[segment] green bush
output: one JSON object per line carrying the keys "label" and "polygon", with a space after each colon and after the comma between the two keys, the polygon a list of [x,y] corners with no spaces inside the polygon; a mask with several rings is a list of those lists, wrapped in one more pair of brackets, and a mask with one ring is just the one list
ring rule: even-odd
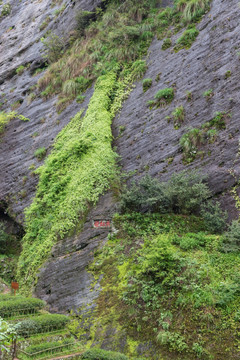
{"label": "green bush", "polygon": [[166,38],[163,42],[162,46],[162,50],[165,50],[169,48],[170,46],[171,48],[172,42],[170,38]]}
{"label": "green bush", "polygon": [[205,246],[207,242],[207,237],[205,233],[204,232],[201,232],[197,233],[187,233],[183,235],[180,237],[174,237],[173,242],[173,243],[177,244],[184,250],[189,250],[198,249]]}
{"label": "green bush", "polygon": [[170,207],[170,200],[166,194],[166,185],[153,178],[147,175],[141,179],[138,184],[133,181],[131,188],[122,193],[120,205],[122,210],[124,211],[128,209],[134,211],[142,213],[147,212],[156,212],[165,213],[169,211]]}
{"label": "green bush", "polygon": [[151,78],[147,78],[143,80],[142,83],[143,87],[143,91],[145,92],[151,87],[152,83],[152,79]]}
{"label": "green bush", "polygon": [[222,247],[222,251],[227,252],[235,252],[240,251],[240,222],[237,220],[233,220],[231,224],[228,228],[228,231],[224,234]]}
{"label": "green bush", "polygon": [[207,203],[202,205],[201,208],[201,215],[206,225],[206,228],[209,232],[214,233],[222,233],[226,227],[227,214],[226,210],[225,212],[221,209],[220,204],[219,202],[213,203],[212,201],[208,201]]}
{"label": "green bush", "polygon": [[194,213],[198,213],[202,204],[209,198],[211,194],[207,184],[205,182],[207,178],[206,176],[201,174],[197,171],[183,171],[179,173],[173,174],[171,178],[167,184],[167,195],[171,202],[171,209],[173,213],[189,214]]}
{"label": "green bush", "polygon": [[123,192],[121,196],[120,206],[123,211],[129,210],[143,213],[146,212],[155,212],[164,213],[169,212],[185,214],[198,213],[200,209],[201,204],[203,204],[210,195],[208,187],[203,181],[207,178],[195,171],[189,172],[184,171],[178,174],[174,174],[167,183],[161,183],[156,179],[152,178],[148,175],[141,179],[138,184],[133,182],[131,188]]}
{"label": "green bush", "polygon": [[87,350],[82,356],[82,359],[95,360],[128,360],[128,357],[120,353],[111,351],[108,351],[100,349],[89,349],[91,350]]}
{"label": "green bush", "polygon": [[38,149],[34,152],[34,156],[37,157],[38,160],[42,160],[45,156],[47,151],[45,147],[43,147]]}
{"label": "green bush", "polygon": [[157,92],[154,97],[158,105],[161,101],[164,101],[166,103],[171,103],[174,97],[174,92],[173,88],[164,88],[166,89],[162,89]]}
{"label": "green bush", "polygon": [[[65,348],[66,347],[67,347],[74,342],[74,339],[65,339],[61,341],[58,341],[44,342],[40,344],[36,344],[28,346],[24,351],[30,354],[34,354],[34,353],[42,351],[42,355],[43,354],[45,349],[47,353],[51,348],[51,354],[60,350],[58,349],[54,349],[52,348],[57,347],[64,346],[64,348],[61,348],[64,352]],[[32,359],[32,356],[31,357]]]}
{"label": "green bush", "polygon": [[199,30],[194,27],[186,30],[185,30],[181,37],[177,40],[177,44],[175,47],[175,49],[176,51],[182,48],[186,48],[186,49],[190,48],[192,44],[195,40],[199,33]]}
{"label": "green bush", "polygon": [[26,314],[34,312],[44,307],[45,305],[44,301],[34,298],[21,298],[17,297],[14,299],[12,299],[0,301],[0,316],[4,317],[7,316],[13,316],[19,314],[17,313]]}
{"label": "green bush", "polygon": [[9,3],[5,3],[7,4],[4,4],[2,8],[1,15],[0,17],[8,16],[11,12],[11,4]]}
{"label": "green bush", "polygon": [[25,69],[26,68],[22,65],[20,66],[16,69],[16,74],[19,75],[23,74],[23,73]]}
{"label": "green bush", "polygon": [[76,17],[76,30],[79,36],[83,36],[84,35],[84,31],[85,29],[94,18],[95,17],[95,13],[93,12],[80,10],[80,11],[77,12]]}
{"label": "green bush", "polygon": [[29,319],[21,321],[19,324],[18,329],[18,334],[21,336],[25,337],[29,336],[33,334],[48,332],[56,330],[63,329],[69,321],[70,321],[68,317],[64,315],[54,314],[49,314],[45,315],[35,316]]}
{"label": "green bush", "polygon": [[42,38],[41,40],[44,46],[44,50],[43,51],[44,55],[43,55],[49,63],[51,63],[55,62],[61,58],[64,53],[66,45],[64,39],[60,37],[53,33],[52,33],[46,38]]}
{"label": "green bush", "polygon": [[180,126],[182,122],[183,124],[185,117],[185,110],[183,106],[182,105],[180,106],[175,108],[175,109],[172,113],[172,114],[174,121],[174,126],[177,130]]}

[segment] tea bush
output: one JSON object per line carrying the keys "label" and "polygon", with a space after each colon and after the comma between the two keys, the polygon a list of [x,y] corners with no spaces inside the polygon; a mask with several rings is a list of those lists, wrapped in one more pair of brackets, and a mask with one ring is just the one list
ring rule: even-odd
{"label": "tea bush", "polygon": [[128,357],[123,354],[116,352],[112,351],[108,351],[100,349],[90,349],[83,353],[82,357],[81,357],[82,359],[95,360],[128,360]]}

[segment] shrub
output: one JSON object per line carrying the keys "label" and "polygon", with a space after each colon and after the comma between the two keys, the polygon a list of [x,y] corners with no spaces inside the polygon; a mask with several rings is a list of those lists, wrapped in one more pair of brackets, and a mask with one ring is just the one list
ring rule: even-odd
{"label": "shrub", "polygon": [[133,181],[131,188],[122,193],[120,203],[122,211],[127,209],[143,213],[146,212],[155,212],[164,213],[169,212],[185,214],[198,213],[200,209],[201,204],[211,195],[207,185],[203,181],[207,178],[195,171],[189,172],[184,171],[180,173],[172,175],[171,179],[166,183],[161,183],[156,179],[152,178],[148,175],[141,179],[138,184]]}
{"label": "shrub", "polygon": [[9,3],[5,3],[7,4],[4,4],[2,8],[1,15],[0,17],[8,16],[11,12],[11,4]]}
{"label": "shrub", "polygon": [[166,38],[163,42],[162,46],[162,50],[165,50],[169,48],[170,46],[171,48],[172,42],[170,38]]}
{"label": "shrub", "polygon": [[20,66],[16,69],[17,76],[18,75],[24,74],[23,73],[25,69],[26,68],[22,65]]}
{"label": "shrub", "polygon": [[123,354],[116,352],[103,350],[101,349],[91,349],[89,350],[88,350],[82,354],[82,359],[95,360],[128,360],[128,357]]}
{"label": "shrub", "polygon": [[0,222],[0,253],[3,254],[6,252],[9,245],[9,243],[11,240],[11,236],[5,232],[5,227]]}
{"label": "shrub", "polygon": [[18,334],[21,336],[28,336],[32,334],[42,333],[56,330],[63,329],[69,321],[68,317],[64,315],[54,314],[49,314],[45,315],[35,316],[29,319],[21,321],[19,324],[18,330]]}
{"label": "shrub", "polygon": [[209,198],[211,194],[209,189],[207,185],[204,181],[206,180],[206,176],[203,175],[196,171],[192,171],[188,172],[184,171],[177,174],[173,174],[171,178],[167,184],[167,195],[170,200],[171,204],[171,208],[174,213],[189,214],[194,213],[198,213],[200,209],[201,204],[205,202],[207,198]]}
{"label": "shrub", "polygon": [[152,83],[152,79],[151,78],[147,78],[143,80],[142,83],[143,87],[143,91],[145,92],[151,87]]}
{"label": "shrub", "polygon": [[183,12],[183,16],[186,21],[195,21],[199,20],[204,13],[208,10],[209,6],[211,0],[178,0],[177,3],[177,9],[182,12]]}
{"label": "shrub", "polygon": [[204,97],[208,100],[209,99],[214,95],[213,90],[214,89],[208,89],[210,90],[206,90],[203,94],[203,98]]}
{"label": "shrub", "polygon": [[178,128],[184,120],[185,118],[185,111],[183,106],[182,105],[176,108],[175,109],[172,113],[172,115],[174,119],[174,124],[175,128]]}
{"label": "shrub", "polygon": [[192,129],[191,129],[185,134],[181,137],[179,142],[183,152],[183,161],[189,163],[193,161],[196,157],[198,148],[201,145],[205,142],[204,131],[203,133],[200,129],[194,128]]}
{"label": "shrub", "polygon": [[43,52],[44,54],[44,58],[46,58],[49,63],[51,63],[55,62],[60,59],[60,57],[64,54],[65,48],[65,44],[64,40],[55,34],[53,33],[52,33],[47,37],[49,38],[42,38],[41,40],[44,46]]}
{"label": "shrub", "polygon": [[174,92],[173,88],[164,88],[166,89],[162,89],[157,92],[154,97],[156,100],[157,104],[160,104],[161,101],[164,101],[166,103],[171,103],[174,97]]}
{"label": "shrub", "polygon": [[85,29],[89,24],[92,19],[94,19],[96,13],[88,11],[83,11],[81,10],[77,12],[76,17],[76,30],[79,36],[80,36],[84,35],[84,31]]}
{"label": "shrub", "polygon": [[[74,342],[74,339],[65,339],[61,341],[58,341],[44,342],[40,344],[36,344],[28,346],[24,351],[32,355],[33,354],[39,352],[41,352],[41,356],[42,355],[45,353],[42,351],[46,350],[47,353],[51,348],[51,354],[55,352],[57,352],[59,351],[58,347],[57,349],[53,349],[53,348],[61,346],[65,346],[67,347]],[[60,348],[63,350],[65,350],[65,348]],[[31,357],[32,359],[32,356]]]}
{"label": "shrub", "polygon": [[143,213],[148,211],[149,212],[156,212],[165,213],[169,211],[170,200],[168,198],[165,194],[165,184],[159,182],[158,180],[147,175],[141,179],[138,184],[132,183],[130,190],[126,190],[121,197],[121,207],[123,211],[127,209],[132,210]]}
{"label": "shrub", "polygon": [[201,206],[201,215],[206,225],[206,229],[212,233],[222,233],[226,227],[227,213],[227,212],[222,211],[221,207],[219,202],[213,203],[212,201],[208,201],[207,203]]}
{"label": "shrub", "polygon": [[173,351],[174,350],[180,352],[185,351],[188,349],[188,345],[186,344],[184,336],[180,335],[179,333],[167,331],[160,331],[157,336],[157,341],[161,343],[163,345],[168,345],[171,351],[172,350]]}
{"label": "shrub", "polygon": [[228,231],[224,234],[222,247],[222,251],[225,252],[233,252],[240,251],[240,222],[237,220],[233,220],[231,224],[228,228]]}
{"label": "shrub", "polygon": [[199,33],[199,30],[194,27],[186,30],[185,30],[181,37],[177,40],[177,45],[175,46],[175,50],[177,51],[182,48],[186,48],[186,49],[190,48],[192,44],[195,40]]}
{"label": "shrub", "polygon": [[37,149],[34,154],[35,158],[36,156],[38,160],[42,160],[45,156],[47,151],[45,147],[44,147]]}
{"label": "shrub", "polygon": [[12,315],[17,314],[20,312],[26,314],[34,312],[44,307],[46,303],[39,299],[33,298],[21,298],[17,297],[14,299],[12,299],[0,301],[0,316],[4,317],[5,316],[14,316]]}

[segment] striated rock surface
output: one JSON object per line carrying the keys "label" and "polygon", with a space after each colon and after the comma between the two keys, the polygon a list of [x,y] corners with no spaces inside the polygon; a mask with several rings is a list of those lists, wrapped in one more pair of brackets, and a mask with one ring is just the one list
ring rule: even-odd
{"label": "striated rock surface", "polygon": [[[16,217],[18,222],[24,222],[23,209],[30,204],[36,188],[37,180],[32,174],[33,170],[41,164],[34,156],[34,152],[39,148],[44,147],[49,151],[57,134],[81,108],[85,108],[92,94],[92,90],[87,90],[85,101],[80,105],[75,102],[59,115],[55,108],[56,98],[45,100],[37,98],[30,102],[28,96],[42,74],[34,75],[35,71],[45,67],[45,60],[43,56],[43,44],[40,40],[47,31],[51,31],[61,37],[68,38],[70,33],[74,28],[76,12],[82,9],[90,11],[94,10],[101,2],[100,0],[78,1],[52,1],[48,0],[38,1],[8,1],[11,5],[11,14],[0,19],[0,96],[1,110],[7,111],[17,108],[17,112],[30,119],[30,122],[23,122],[19,120],[14,120],[9,123],[3,135],[0,135],[0,165],[1,169],[0,180],[0,203],[5,202],[11,213]],[[22,75],[17,75],[16,71],[20,66],[24,66],[24,71]]]}
{"label": "striated rock surface", "polygon": [[[166,180],[175,172],[196,168],[208,174],[210,186],[213,194],[221,194],[225,208],[229,210],[231,218],[237,216],[235,204],[228,190],[235,184],[240,175],[239,138],[239,113],[240,103],[239,92],[240,88],[239,79],[239,71],[240,61],[238,50],[240,45],[239,34],[240,27],[239,22],[240,9],[237,0],[229,2],[213,0],[211,10],[197,27],[200,33],[190,49],[183,49],[176,53],[172,49],[181,32],[172,37],[173,46],[165,51],[161,49],[163,41],[154,40],[150,47],[147,59],[148,69],[143,78],[153,78],[153,84],[144,94],[141,82],[138,82],[126,102],[119,117],[115,119],[113,130],[116,138],[120,133],[118,127],[125,129],[115,143],[122,160],[121,164],[124,172],[136,172],[130,179],[137,179],[147,172],[162,180]],[[199,128],[206,122],[211,120],[216,112],[225,112],[231,114],[227,122],[226,130],[220,130],[214,143],[200,146],[201,155],[190,164],[184,166],[179,139],[191,128]],[[158,90],[173,87],[175,91],[175,97],[171,104],[165,107],[150,110],[147,106],[147,101],[153,99]],[[172,111],[182,105],[185,110],[185,120],[178,130],[174,129]],[[209,89],[213,90],[213,96],[208,101],[202,94]],[[192,92],[192,101],[187,100],[187,92]],[[228,78],[227,74],[231,74]]]}
{"label": "striated rock surface", "polygon": [[[116,138],[114,142],[121,157],[121,164],[124,172],[136,171],[132,178],[137,179],[147,172],[163,180],[167,180],[172,173],[186,169],[197,168],[208,174],[211,188],[214,194],[219,195],[231,218],[236,217],[237,213],[234,200],[230,192],[240,174],[239,145],[239,70],[240,62],[238,52],[240,48],[239,33],[239,8],[237,0],[225,1],[213,0],[211,10],[197,26],[201,32],[189,50],[183,49],[176,54],[173,50],[173,46],[165,51],[161,49],[162,41],[155,39],[151,46],[147,57],[148,69],[144,77],[153,79],[153,86],[144,93],[141,81],[138,82],[114,122],[113,131]],[[54,11],[58,8],[53,6],[52,0],[12,2],[12,16],[0,19],[0,91],[3,110],[10,110],[10,105],[18,101],[20,105],[17,111],[30,119],[30,122],[13,121],[8,124],[0,142],[0,201],[4,209],[8,207],[19,223],[24,221],[23,211],[32,201],[38,180],[32,173],[33,168],[42,164],[34,156],[34,152],[41,147],[46,147],[49,154],[54,139],[58,133],[81,108],[86,108],[93,91],[89,89],[83,104],[72,103],[64,112],[58,115],[55,109],[56,97],[45,101],[38,98],[29,103],[27,96],[41,75],[33,76],[35,69],[43,66],[44,62],[41,55],[42,44],[39,40],[47,30],[54,29],[58,35],[69,32],[74,26],[74,14],[78,9],[91,10],[98,5],[100,1],[64,1],[61,5],[67,4],[60,18],[55,18]],[[108,194],[102,197],[97,207],[90,212],[82,231],[78,232],[58,243],[53,249],[49,260],[40,271],[35,294],[46,300],[53,311],[64,311],[83,306],[93,306],[99,290],[99,284],[91,287],[92,279],[85,268],[92,261],[94,250],[107,239],[108,230],[92,229],[92,218],[111,216],[114,209],[112,197]],[[227,121],[226,130],[220,130],[215,142],[201,147],[202,155],[187,166],[183,164],[179,140],[189,127],[198,127],[212,119],[217,111],[231,113]],[[165,107],[150,110],[146,105],[147,101],[153,99],[156,92],[166,87],[174,87],[175,95],[173,102]],[[185,110],[185,121],[178,130],[174,129],[173,120],[168,121],[166,117],[171,115],[175,108],[182,105]],[[21,65],[31,64],[21,76],[16,75],[16,69]],[[207,101],[203,96],[203,92],[213,88],[213,97]],[[40,26],[49,15],[51,20],[43,31],[38,30]],[[192,100],[187,102],[186,91],[192,92]],[[172,37],[173,43],[181,36],[177,34]],[[170,5],[172,1],[165,1],[164,5]],[[231,75],[226,77],[227,71],[231,71]]]}

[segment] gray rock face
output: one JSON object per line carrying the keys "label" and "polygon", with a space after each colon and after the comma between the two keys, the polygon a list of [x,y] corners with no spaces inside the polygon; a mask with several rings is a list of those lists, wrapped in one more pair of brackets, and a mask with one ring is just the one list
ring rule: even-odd
{"label": "gray rock face", "polygon": [[[34,156],[34,152],[41,147],[45,147],[49,152],[54,139],[59,132],[81,108],[86,107],[93,91],[87,90],[85,102],[80,105],[75,102],[58,116],[54,106],[58,99],[54,98],[45,101],[39,97],[29,104],[28,95],[42,75],[33,76],[36,69],[42,67],[46,61],[42,58],[43,44],[40,40],[47,31],[51,30],[58,35],[67,38],[75,25],[75,16],[77,11],[81,9],[91,11],[100,4],[101,0],[62,1],[60,5],[54,5],[53,1],[48,0],[38,1],[17,1],[11,0],[11,14],[0,19],[0,103],[4,103],[0,110],[9,111],[14,103],[19,102],[18,112],[31,120],[27,123],[16,119],[10,122],[3,135],[0,135],[0,164],[1,168],[0,181],[0,202],[4,201],[19,223],[24,221],[23,211],[25,207],[29,205],[34,194],[37,182],[37,178],[32,175],[32,170],[41,164]],[[21,76],[17,75],[16,70],[22,65],[26,68]],[[60,16],[56,16],[57,9],[64,9]],[[44,22],[48,23],[43,30],[39,29]]]}
{"label": "gray rock face", "polygon": [[[234,218],[237,214],[234,201],[228,191],[236,182],[240,175],[239,140],[239,115],[240,101],[239,92],[240,88],[239,81],[239,33],[240,29],[239,20],[240,11],[237,0],[231,1],[231,5],[227,2],[219,0],[213,0],[211,10],[197,27],[201,32],[189,50],[182,49],[177,54],[173,50],[173,46],[165,51],[161,49],[162,41],[154,40],[150,47],[147,59],[148,69],[143,78],[153,78],[153,86],[144,93],[141,82],[138,82],[123,107],[120,116],[115,119],[113,129],[115,137],[119,136],[119,126],[126,128],[115,142],[122,160],[121,164],[125,172],[137,171],[132,178],[137,179],[148,172],[153,176],[165,181],[175,172],[196,168],[209,175],[209,182],[213,194],[229,193],[224,195],[224,207],[230,211],[230,216]],[[183,164],[179,139],[191,128],[199,128],[207,121],[211,120],[217,111],[230,113],[231,117],[227,122],[226,130],[219,131],[216,141],[212,144],[200,146],[200,150],[205,152],[202,159],[198,158],[187,166]],[[175,87],[175,96],[173,101],[169,106],[150,110],[146,105],[148,100],[152,100],[157,91],[168,87]],[[166,117],[171,115],[175,108],[182,105],[185,110],[185,121],[178,130],[174,129],[173,118],[169,122]],[[214,96],[207,101],[202,94],[208,89],[213,89]],[[192,93],[192,100],[187,102],[186,95],[187,90]],[[181,34],[177,33],[172,39],[173,45]],[[230,169],[234,169],[235,177],[231,175]],[[231,74],[228,78],[226,72],[231,70]],[[156,81],[159,74],[160,81]]]}
{"label": "gray rock face", "polygon": [[39,278],[35,293],[37,296],[47,301],[52,311],[62,312],[63,311],[82,308],[88,310],[94,306],[94,300],[97,298],[100,287],[99,282],[92,286],[94,280],[91,274],[87,270],[87,265],[93,261],[94,250],[107,241],[108,229],[94,229],[92,222],[95,219],[111,219],[114,209],[114,203],[111,195],[109,193],[101,197],[98,205],[89,214],[81,232],[78,232],[70,237],[58,243],[53,249],[49,260],[40,271]]}
{"label": "gray rock face", "polygon": [[[154,40],[150,48],[147,59],[148,69],[144,77],[153,79],[153,86],[143,94],[141,80],[136,86],[125,103],[119,116],[114,120],[113,131],[115,136],[119,136],[119,127],[126,127],[120,137],[114,142],[122,159],[121,163],[124,172],[137,171],[132,178],[137,179],[147,172],[160,179],[167,180],[172,173],[185,169],[197,168],[208,174],[211,188],[214,194],[220,195],[225,208],[229,209],[231,219],[237,215],[234,201],[229,191],[236,182],[240,172],[238,152],[239,148],[239,57],[237,53],[240,48],[239,35],[239,11],[238,0],[231,0],[231,6],[227,1],[213,0],[211,10],[198,26],[200,34],[189,50],[182,49],[177,54],[171,49],[161,50],[162,41]],[[23,210],[31,203],[38,180],[29,169],[34,163],[37,168],[41,163],[34,156],[34,152],[40,147],[46,147],[48,153],[57,134],[81,108],[85,109],[94,89],[88,89],[83,105],[72,103],[61,115],[57,114],[54,106],[56,99],[43,100],[39,98],[28,104],[26,95],[41,75],[32,76],[35,69],[43,64],[41,54],[42,44],[39,40],[48,29],[53,29],[59,35],[67,33],[74,27],[74,15],[77,9],[92,10],[100,1],[64,1],[66,8],[58,19],[54,19],[55,7],[51,7],[52,1],[12,1],[12,15],[2,19],[0,25],[0,85],[2,109],[9,110],[11,104],[17,101],[21,102],[18,112],[29,118],[30,122],[22,122],[16,119],[10,122],[1,138],[0,147],[0,204],[4,203],[19,222],[24,222]],[[64,311],[83,306],[92,306],[99,290],[99,283],[91,289],[92,278],[87,271],[87,265],[92,261],[94,250],[107,239],[108,230],[100,230],[92,228],[92,218],[97,217],[110,217],[115,208],[110,193],[101,198],[98,205],[89,215],[81,233],[77,232],[54,247],[48,261],[39,272],[39,279],[35,293],[49,303],[51,310]],[[200,150],[205,152],[203,159],[199,158],[187,166],[183,164],[179,140],[189,127],[199,127],[214,116],[215,111],[230,112],[226,130],[220,130],[216,142],[203,146]],[[175,88],[175,98],[169,106],[150,110],[146,105],[147,101],[152,99],[158,90],[171,86]],[[168,122],[165,117],[170,116],[173,110],[180,105],[184,106],[186,115],[184,123],[178,130],[174,130],[173,121]],[[31,64],[20,77],[16,75],[16,69],[21,65]],[[203,92],[213,88],[214,95],[208,102],[203,96]],[[44,31],[38,29],[48,15],[52,18]],[[186,98],[186,91],[192,91],[193,100],[189,103]],[[225,73],[230,70],[232,74],[227,79]],[[181,35],[177,34],[172,38],[173,42]],[[165,5],[171,5],[171,1],[165,0]],[[232,168],[236,176],[229,173]]]}

